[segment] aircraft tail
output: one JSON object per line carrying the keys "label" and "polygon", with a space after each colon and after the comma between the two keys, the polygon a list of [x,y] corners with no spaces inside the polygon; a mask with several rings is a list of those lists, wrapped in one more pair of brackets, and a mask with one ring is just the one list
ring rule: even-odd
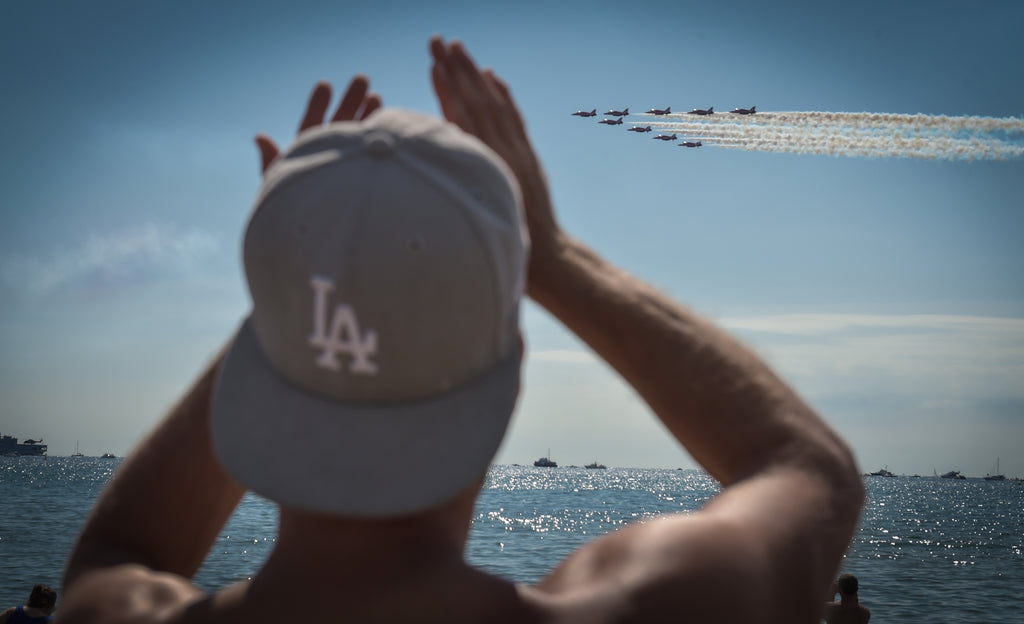
{"label": "aircraft tail", "polygon": [[629,109],[627,108],[626,107],[623,111],[623,116],[628,115],[629,113]]}
{"label": "aircraft tail", "polygon": [[668,114],[670,114],[671,111],[669,106],[665,109],[665,113]]}
{"label": "aircraft tail", "polygon": [[593,109],[590,114],[593,116],[596,116],[596,109]]}
{"label": "aircraft tail", "polygon": [[714,111],[713,112],[713,107],[714,106],[710,107],[709,106],[708,113],[713,113]]}
{"label": "aircraft tail", "polygon": [[752,106],[750,110],[751,113],[756,113],[756,106]]}

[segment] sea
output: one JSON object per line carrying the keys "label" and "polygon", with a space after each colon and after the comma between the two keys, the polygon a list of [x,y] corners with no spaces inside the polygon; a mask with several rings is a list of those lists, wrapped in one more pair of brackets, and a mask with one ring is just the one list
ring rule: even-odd
{"label": "sea", "polygon": [[[900,477],[865,477],[869,498],[841,569],[859,577],[861,602],[872,610],[872,622],[1024,624],[1024,486],[1018,481]],[[590,469],[579,467],[539,468],[531,466],[501,465],[492,467],[478,502],[466,553],[471,564],[511,581],[529,583],[539,580],[570,552],[591,539],[634,522],[642,522],[663,513],[694,513],[720,490],[716,481],[699,470],[622,468]],[[103,487],[120,467],[122,459],[78,457],[20,458],[0,457],[0,609],[23,603],[34,583],[46,583],[61,592],[61,574],[76,535]],[[194,581],[207,591],[254,575],[274,545],[278,510],[271,502],[247,494],[221,532]]]}

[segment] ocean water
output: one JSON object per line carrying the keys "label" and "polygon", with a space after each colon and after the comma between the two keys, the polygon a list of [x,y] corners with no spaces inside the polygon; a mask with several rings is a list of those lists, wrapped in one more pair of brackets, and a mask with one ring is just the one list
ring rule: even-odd
{"label": "ocean water", "polygon": [[[842,568],[860,577],[862,602],[873,610],[872,622],[1024,624],[1024,486],[1015,481],[991,482],[977,479],[899,478],[865,477],[870,497]],[[571,551],[596,536],[661,513],[696,511],[720,489],[715,481],[700,471],[614,468],[603,470],[494,466],[480,497],[467,549],[470,562],[494,574],[519,582],[535,582]],[[76,534],[101,489],[118,468],[122,460],[91,458],[0,458],[0,608],[23,603],[33,583],[44,582],[60,590],[60,575]],[[277,517],[275,506],[251,494],[246,496],[217,539],[195,581],[208,590],[252,576],[273,547]]]}

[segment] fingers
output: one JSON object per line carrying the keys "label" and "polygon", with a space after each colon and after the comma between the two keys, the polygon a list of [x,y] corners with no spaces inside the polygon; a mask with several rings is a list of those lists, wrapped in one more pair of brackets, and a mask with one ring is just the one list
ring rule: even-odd
{"label": "fingers", "polygon": [[255,137],[255,141],[261,157],[261,174],[265,173],[271,164],[279,155],[280,151],[272,139],[266,135],[260,134]]}
{"label": "fingers", "polygon": [[305,113],[300,123],[298,134],[312,127],[322,124],[330,103],[332,92],[331,85],[325,81],[320,81],[315,86],[310,96]]}
{"label": "fingers", "polygon": [[[369,86],[369,80],[365,75],[359,74],[352,78],[330,122],[360,120],[364,119],[382,106],[381,97],[377,94],[368,94]],[[299,133],[309,129],[323,124],[329,107],[332,94],[331,84],[325,81],[320,81],[315,86],[310,96],[305,113],[300,123]]]}
{"label": "fingers", "polygon": [[[514,114],[501,114],[498,120],[508,125],[508,130],[524,137],[527,136],[525,125],[512,97],[511,93],[507,85],[490,70],[485,70],[484,75],[485,79],[494,91],[501,95],[501,99]],[[506,113],[509,111],[501,111]]]}
{"label": "fingers", "polygon": [[430,41],[430,49],[434,62],[431,71],[431,77],[442,113],[447,120],[469,133],[477,135],[477,130],[473,122],[465,100],[454,81],[453,69],[448,49],[439,36],[433,36]]}
{"label": "fingers", "polygon": [[[352,79],[331,121],[363,120],[382,107],[382,99],[378,94],[372,93],[368,94],[369,80],[365,75],[359,74]],[[311,128],[323,125],[332,98],[332,88],[329,82],[319,81],[314,87],[311,93],[298,129],[299,134]],[[265,173],[269,166],[280,156],[280,151],[275,142],[265,134],[255,136],[256,147],[260,153],[261,165],[261,172]]]}
{"label": "fingers", "polygon": [[477,131],[466,106],[464,99],[455,95],[455,89],[448,72],[442,64],[438,63],[432,67],[431,75],[438,101],[445,119],[461,128],[468,133],[476,135]]}
{"label": "fingers", "polygon": [[504,119],[508,114],[519,116],[507,100],[507,94],[497,90],[480,70],[459,41],[453,41],[446,46],[439,38],[433,38],[430,46],[435,62],[432,68],[432,77],[441,107],[446,119],[468,132],[477,136],[508,160],[511,138],[506,133],[507,128]]}
{"label": "fingers", "polygon": [[383,106],[382,100],[381,96],[375,93],[372,93],[365,98],[362,106],[362,110],[358,113],[357,119],[362,120],[368,117]]}
{"label": "fingers", "polygon": [[435,62],[431,74],[444,117],[482,140],[502,156],[516,172],[523,168],[522,177],[531,177],[534,169],[539,167],[527,134],[525,125],[506,84],[490,70],[479,70],[471,57],[460,42],[454,41],[446,45],[438,36],[430,40],[430,50]]}
{"label": "fingers", "polygon": [[[345,93],[342,98],[334,115],[331,122],[356,120],[361,108],[366,100],[369,86],[369,80],[365,75],[359,74],[352,79]],[[323,120],[323,116],[320,116],[320,124]]]}
{"label": "fingers", "polygon": [[460,42],[452,41],[448,45],[432,46],[432,51],[435,55],[435,69],[446,91],[448,108],[455,117],[454,122],[486,140],[482,135],[487,132],[487,122],[491,115],[494,104],[494,96],[477,67]]}

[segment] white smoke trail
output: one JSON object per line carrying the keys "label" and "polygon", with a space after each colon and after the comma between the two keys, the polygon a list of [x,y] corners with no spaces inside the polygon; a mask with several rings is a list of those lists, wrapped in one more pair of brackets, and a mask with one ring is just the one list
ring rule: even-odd
{"label": "white smoke trail", "polygon": [[861,157],[896,157],[951,160],[1005,160],[1024,157],[1024,119],[963,116],[828,112],[770,112],[744,116],[725,114],[702,116],[674,114],[642,122],[657,129],[682,134],[687,140],[700,140],[706,144],[732,149]]}

